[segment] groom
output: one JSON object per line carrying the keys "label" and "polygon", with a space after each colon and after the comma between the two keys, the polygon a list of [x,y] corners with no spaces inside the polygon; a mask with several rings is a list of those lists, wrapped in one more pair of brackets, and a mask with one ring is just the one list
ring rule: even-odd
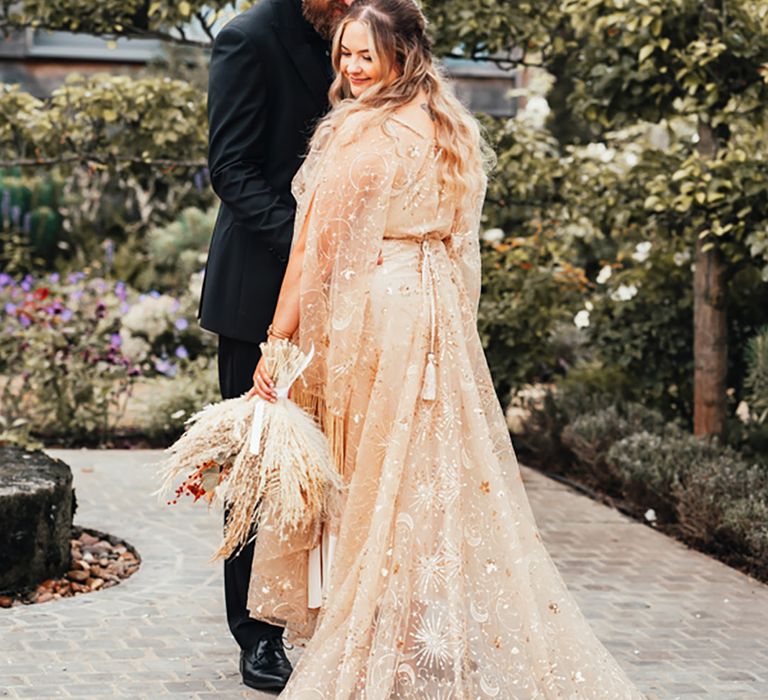
{"label": "groom", "polygon": [[[260,357],[259,343],[266,340],[266,329],[272,318],[291,246],[296,206],[289,189],[317,120],[329,109],[327,94],[332,78],[329,38],[352,0],[264,0],[231,21],[216,37],[211,58],[208,99],[209,129],[209,163],[212,185],[221,202],[208,256],[199,314],[202,327],[219,335],[218,355],[220,388],[223,399],[239,396],[252,387],[252,375]],[[282,690],[292,670],[282,646],[282,628],[250,618],[246,603],[253,555],[253,543],[224,565],[224,583],[228,625],[241,649],[240,668],[244,684],[252,688]]]}

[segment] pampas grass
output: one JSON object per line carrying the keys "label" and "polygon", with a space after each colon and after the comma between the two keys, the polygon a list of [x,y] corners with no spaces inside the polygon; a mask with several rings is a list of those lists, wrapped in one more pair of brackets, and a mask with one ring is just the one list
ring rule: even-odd
{"label": "pampas grass", "polygon": [[[180,476],[193,474],[207,463],[216,463],[221,470],[221,481],[216,488],[215,497],[225,504],[228,510],[222,543],[213,559],[229,558],[250,541],[261,525],[268,522],[284,537],[297,530],[310,526],[322,515],[330,489],[341,489],[342,483],[331,456],[326,437],[314,419],[286,397],[288,390],[310,359],[293,344],[283,340],[261,344],[265,367],[275,384],[279,399],[274,403],[244,396],[207,406],[187,422],[188,428],[182,437],[167,450],[169,456],[162,465],[163,483],[160,493],[172,492]],[[263,402],[263,425],[256,452],[251,452],[251,436],[256,402]]]}

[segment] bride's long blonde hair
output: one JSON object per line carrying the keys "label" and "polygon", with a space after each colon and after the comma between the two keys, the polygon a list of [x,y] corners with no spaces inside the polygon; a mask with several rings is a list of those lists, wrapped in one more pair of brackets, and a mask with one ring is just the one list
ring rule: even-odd
{"label": "bride's long blonde hair", "polygon": [[[440,69],[434,64],[430,40],[426,32],[426,18],[414,0],[356,0],[336,30],[332,47],[332,61],[336,76],[329,93],[332,110],[320,123],[313,139],[313,145],[321,143],[352,115],[363,111],[375,113],[374,122],[383,123],[394,111],[410,102],[423,90],[426,96],[428,110],[434,121],[442,183],[459,197],[476,190],[493,162],[493,154],[483,138],[478,122],[453,93]],[[397,77],[388,84],[382,81],[371,87],[356,99],[352,97],[348,81],[341,71],[341,41],[346,27],[355,20],[367,26],[373,51],[381,64],[381,76],[388,76],[394,66]]]}

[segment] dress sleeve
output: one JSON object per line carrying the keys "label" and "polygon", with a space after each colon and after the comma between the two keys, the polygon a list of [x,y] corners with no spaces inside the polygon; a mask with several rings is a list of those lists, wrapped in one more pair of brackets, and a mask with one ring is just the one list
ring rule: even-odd
{"label": "dress sleeve", "polygon": [[485,179],[482,186],[477,191],[466,198],[457,209],[447,247],[449,255],[456,268],[459,280],[462,284],[474,316],[477,317],[481,288],[481,263],[479,233],[482,213],[486,190]]}
{"label": "dress sleeve", "polygon": [[348,392],[348,370],[353,366],[360,347],[365,310],[382,238],[386,230],[394,180],[398,165],[392,138],[379,126],[367,126],[360,115],[354,115],[329,139],[321,154],[310,154],[309,172],[303,172],[295,233],[305,237],[305,251],[301,277],[299,343],[305,352],[313,345],[317,357],[303,377],[312,393],[321,395],[328,410],[338,414],[343,413]]}

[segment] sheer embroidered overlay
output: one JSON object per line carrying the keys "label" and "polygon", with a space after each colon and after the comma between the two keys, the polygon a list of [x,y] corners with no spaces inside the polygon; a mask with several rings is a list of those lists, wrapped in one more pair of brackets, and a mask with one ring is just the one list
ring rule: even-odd
{"label": "sheer embroidered overlay", "polygon": [[[332,442],[347,486],[320,526],[282,542],[266,527],[257,537],[249,604],[253,616],[286,624],[290,638],[308,644],[282,697],[300,700],[474,700],[479,698],[569,700],[583,699],[640,700],[642,696],[591,631],[541,542],[476,328],[477,305],[480,291],[479,220],[484,192],[476,192],[464,202],[441,193],[434,142],[393,118],[377,126],[358,114],[310,155],[293,184],[299,205],[295,236],[306,236],[298,342],[305,351],[313,343],[318,353],[300,396],[316,412]],[[308,554],[319,543],[321,526],[335,535],[335,552],[318,617],[307,607]]]}

